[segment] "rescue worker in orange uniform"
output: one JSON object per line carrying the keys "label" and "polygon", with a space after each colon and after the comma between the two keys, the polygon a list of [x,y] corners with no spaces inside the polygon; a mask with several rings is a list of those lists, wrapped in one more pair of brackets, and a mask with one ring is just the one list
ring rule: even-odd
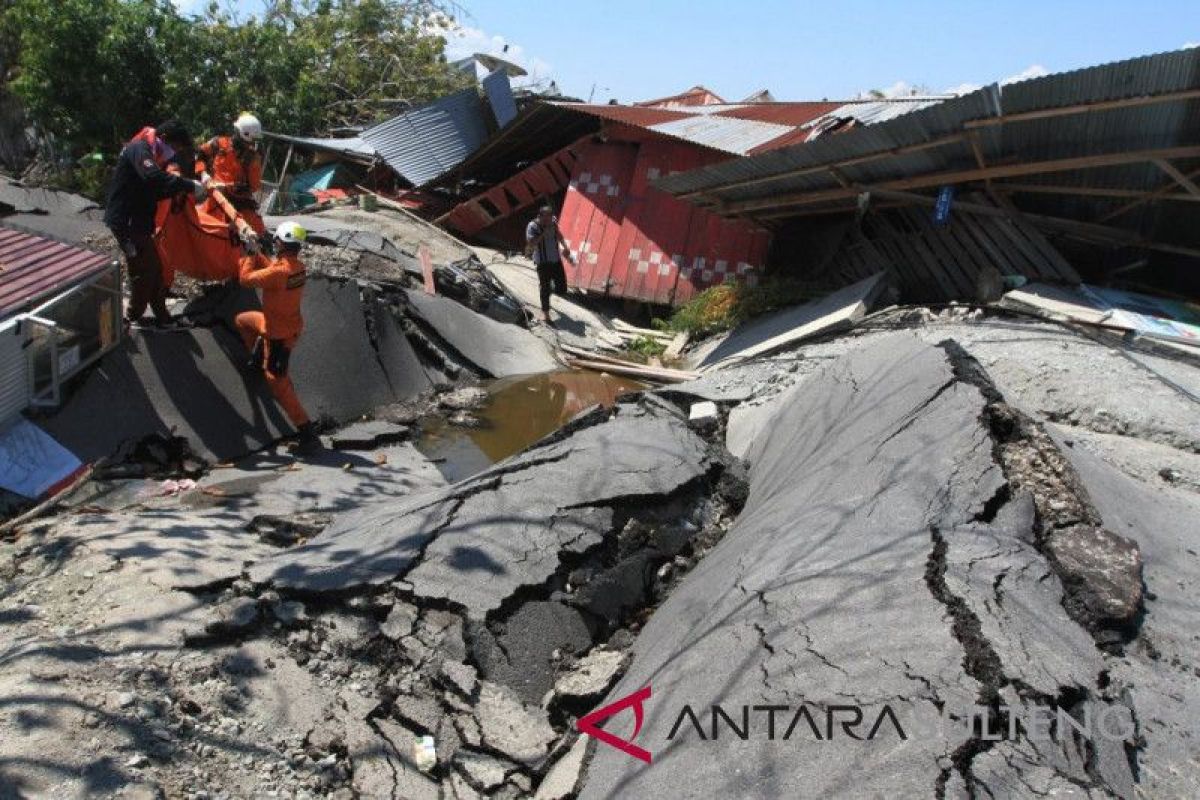
{"label": "rescue worker in orange uniform", "polygon": [[[196,172],[206,189],[220,191],[260,237],[267,231],[259,212],[255,195],[262,190],[262,162],[258,149],[263,134],[261,122],[253,114],[243,113],[234,121],[234,135],[215,137],[197,148]],[[209,198],[207,211],[216,217],[221,213],[215,200]]]}
{"label": "rescue worker in orange uniform", "polygon": [[307,236],[306,230],[294,221],[285,221],[276,228],[274,240],[275,256],[271,257],[255,252],[249,253],[240,261],[239,278],[241,285],[262,290],[262,310],[240,312],[235,319],[235,324],[251,357],[250,366],[262,370],[271,392],[297,429],[299,436],[298,453],[308,455],[320,450],[320,442],[313,424],[299,400],[288,372],[289,359],[303,328],[301,305],[307,272],[299,257],[300,248]]}

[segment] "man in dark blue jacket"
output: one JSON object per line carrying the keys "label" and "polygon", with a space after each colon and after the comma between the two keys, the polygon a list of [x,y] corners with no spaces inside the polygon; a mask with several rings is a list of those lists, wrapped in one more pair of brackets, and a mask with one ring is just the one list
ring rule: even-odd
{"label": "man in dark blue jacket", "polygon": [[202,201],[206,192],[199,182],[169,173],[165,168],[177,151],[191,148],[191,137],[180,123],[168,120],[156,128],[144,127],[121,151],[109,191],[104,221],[112,232],[126,257],[128,277],[131,285],[131,299],[126,314],[127,322],[140,326],[148,306],[153,311],[158,329],[168,329],[175,325],[166,307],[162,270],[153,239],[158,200],[189,192]]}

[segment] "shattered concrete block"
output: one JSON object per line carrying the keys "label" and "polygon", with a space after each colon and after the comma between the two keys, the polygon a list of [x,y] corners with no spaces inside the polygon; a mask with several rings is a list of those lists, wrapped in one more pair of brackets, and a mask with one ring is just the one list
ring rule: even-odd
{"label": "shattered concrete block", "polygon": [[349,733],[350,760],[352,765],[352,785],[361,798],[384,798],[401,797],[416,800],[439,800],[438,784],[420,771],[412,759],[412,748],[418,737],[402,726],[385,718],[355,725]]}
{"label": "shattered concrete block", "polygon": [[473,716],[465,714],[459,714],[454,717],[454,723],[464,743],[471,747],[480,747],[482,740],[482,735],[478,723]]}
{"label": "shattered concrete block", "polygon": [[453,690],[465,698],[471,698],[474,694],[478,684],[475,669],[471,665],[446,658],[440,665],[438,674],[439,682],[444,686]]}
{"label": "shattered concrete block", "polygon": [[237,635],[248,631],[258,624],[260,617],[260,610],[256,599],[245,597],[236,597],[219,605],[215,610],[215,619],[208,622],[205,628],[207,633],[217,636],[228,636]]}
{"label": "shattered concrete block", "polygon": [[581,735],[564,756],[554,763],[534,795],[534,800],[566,800],[574,795],[581,776],[588,739]]}
{"label": "shattered concrete block", "polygon": [[442,784],[443,796],[449,800],[483,800],[483,796],[472,787],[464,776],[454,771]]}
{"label": "shattered concrete block", "polygon": [[435,738],[435,745],[438,763],[448,763],[452,761],[463,746],[463,741],[455,726],[452,718],[448,716],[443,716],[439,723]]}
{"label": "shattered concrete block", "polygon": [[641,552],[630,556],[595,578],[579,591],[572,604],[611,622],[619,622],[624,613],[644,605],[653,572],[651,555]]}
{"label": "shattered concrete block", "polygon": [[444,713],[439,703],[431,693],[423,692],[418,694],[402,695],[395,698],[393,706],[393,715],[407,725],[411,726],[420,733],[431,735],[436,734],[444,716]]}
{"label": "shattered concrete block", "polygon": [[584,619],[576,609],[556,602],[536,601],[523,604],[505,623],[504,629],[497,637],[497,646],[489,651],[482,648],[483,637],[476,644],[477,662],[488,679],[512,688],[525,702],[538,703],[553,686],[556,669],[556,653],[583,653],[592,646],[591,634]]}
{"label": "shattered concrete block", "polygon": [[708,429],[713,427],[719,422],[719,411],[715,402],[706,400],[701,402],[695,403],[690,406],[689,411],[688,422],[694,427],[701,429]]}
{"label": "shattered concrete block", "polygon": [[277,601],[271,605],[271,611],[276,620],[286,627],[297,627],[305,624],[309,621],[304,604],[298,601]]}
{"label": "shattered concrete block", "polygon": [[403,601],[397,601],[393,606],[386,619],[380,626],[380,632],[389,639],[397,641],[412,634],[419,615],[417,607]]}
{"label": "shattered concrete block", "polygon": [[524,705],[517,697],[502,687],[486,681],[481,684],[480,697],[476,712],[484,744],[520,763],[533,766],[545,757],[550,746],[558,737],[550,725],[545,711]]}
{"label": "shattered concrete block", "polygon": [[469,750],[462,750],[455,757],[455,765],[467,778],[470,783],[479,790],[489,792],[503,784],[508,774],[518,769],[516,764],[493,756]]}
{"label": "shattered concrete block", "polygon": [[461,661],[466,659],[466,648],[463,631],[463,620],[457,615],[448,611],[433,610],[427,611],[418,628],[418,637],[428,646],[449,658]]}
{"label": "shattered concrete block", "polygon": [[1132,623],[1143,606],[1142,557],[1137,543],[1102,528],[1091,526],[1076,526],[1056,533],[1047,541],[1047,549],[1059,567],[1067,592],[1064,604],[1075,619],[1093,632],[1111,626],[1121,627]]}
{"label": "shattered concrete block", "polygon": [[574,669],[556,682],[554,692],[557,697],[568,699],[588,699],[602,696],[613,685],[628,664],[630,657],[626,652],[612,651],[597,648],[580,660]]}
{"label": "shattered concrete block", "polygon": [[371,450],[384,445],[398,443],[408,438],[410,431],[407,427],[380,420],[370,420],[353,423],[331,435],[331,443],[334,449],[345,450]]}

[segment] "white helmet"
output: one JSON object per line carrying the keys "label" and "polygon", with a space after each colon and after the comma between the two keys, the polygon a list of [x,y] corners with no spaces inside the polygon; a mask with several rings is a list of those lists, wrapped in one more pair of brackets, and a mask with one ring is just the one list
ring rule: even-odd
{"label": "white helmet", "polygon": [[302,226],[291,220],[283,222],[276,227],[275,236],[283,245],[289,246],[298,247],[307,240],[307,232]]}
{"label": "white helmet", "polygon": [[261,122],[254,115],[244,111],[234,122],[234,128],[239,138],[248,143],[253,143],[262,138],[263,132]]}

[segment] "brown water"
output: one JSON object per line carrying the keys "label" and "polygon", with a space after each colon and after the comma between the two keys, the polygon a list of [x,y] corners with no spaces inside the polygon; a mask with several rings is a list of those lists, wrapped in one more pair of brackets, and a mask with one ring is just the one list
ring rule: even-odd
{"label": "brown water", "polygon": [[457,481],[479,472],[499,461],[524,449],[534,442],[559,428],[582,410],[598,403],[607,406],[613,405],[620,394],[644,388],[644,384],[634,380],[586,370],[565,370],[498,380],[484,387],[490,395],[486,404],[472,413],[485,423],[482,428],[465,428],[451,425],[441,416],[421,420],[422,433],[416,444],[419,450],[435,460],[448,480]]}

